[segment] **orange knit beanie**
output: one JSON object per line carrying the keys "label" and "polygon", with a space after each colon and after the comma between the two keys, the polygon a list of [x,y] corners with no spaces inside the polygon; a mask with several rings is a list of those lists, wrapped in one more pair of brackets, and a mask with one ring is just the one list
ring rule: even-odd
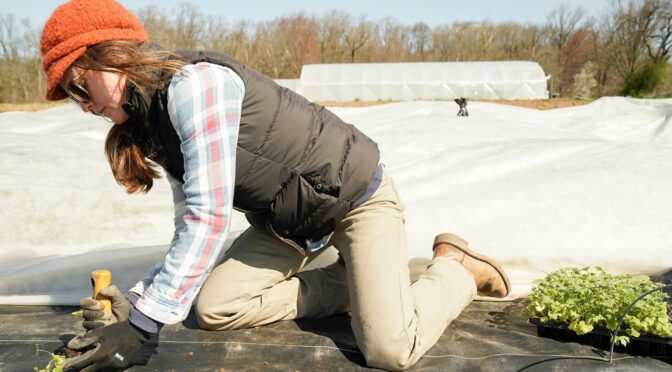
{"label": "orange knit beanie", "polygon": [[102,42],[116,40],[136,40],[142,42],[147,42],[148,38],[139,20],[130,12],[114,0],[73,0],[59,6],[47,21],[43,29],[41,37],[40,48],[43,58],[43,67],[47,77],[46,98],[52,101],[67,98],[67,94],[59,85],[63,75],[73,62],[85,52],[88,46],[94,45]]}

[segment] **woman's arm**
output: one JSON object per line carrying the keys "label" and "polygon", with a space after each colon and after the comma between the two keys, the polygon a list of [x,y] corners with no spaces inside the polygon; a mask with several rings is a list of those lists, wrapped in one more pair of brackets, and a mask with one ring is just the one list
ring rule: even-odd
{"label": "woman's arm", "polygon": [[[186,198],[182,187],[182,183],[166,173],[166,177],[169,182],[172,191],[174,210],[174,232],[170,247],[174,246],[179,238],[179,234],[183,232],[186,227],[184,220],[184,216],[186,212],[185,202]],[[129,291],[137,295],[138,299],[144,293],[145,289],[151,285],[155,276],[160,272],[166,259],[162,258],[149,271],[142,280],[136,283]]]}
{"label": "woman's arm", "polygon": [[185,171],[182,189],[184,196],[184,213],[182,220],[184,227],[176,230],[176,235],[161,266],[136,303],[136,308],[145,315],[161,323],[177,323],[185,318],[193,301],[214,264],[224,244],[230,226],[235,178],[235,156],[244,87],[240,77],[228,68],[208,63],[184,66],[182,73],[176,75],[171,82],[168,93],[168,108],[172,124],[181,140],[181,148],[184,158]]}

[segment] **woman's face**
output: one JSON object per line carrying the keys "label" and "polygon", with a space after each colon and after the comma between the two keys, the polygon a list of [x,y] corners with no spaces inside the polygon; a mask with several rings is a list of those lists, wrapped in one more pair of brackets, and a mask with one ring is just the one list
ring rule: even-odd
{"label": "woman's face", "polygon": [[88,100],[75,100],[80,106],[84,112],[90,112],[107,118],[116,124],[120,124],[128,120],[128,116],[121,106],[126,100],[125,90],[126,76],[117,73],[104,71],[84,70],[71,66],[65,73],[60,84],[62,88],[67,92],[72,87],[72,83],[83,88],[88,95]]}

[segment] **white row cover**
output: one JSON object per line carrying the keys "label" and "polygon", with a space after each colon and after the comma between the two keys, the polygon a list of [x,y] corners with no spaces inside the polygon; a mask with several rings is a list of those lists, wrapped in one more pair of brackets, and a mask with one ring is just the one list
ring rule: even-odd
{"label": "white row cover", "polygon": [[387,100],[402,101],[425,100],[445,100],[457,98],[480,99],[547,99],[549,95],[547,88],[548,78],[538,63],[526,61],[501,61],[497,62],[440,62],[394,63],[326,64],[303,65],[299,83],[289,80],[279,81],[280,84],[296,91],[312,101],[352,101],[359,100],[368,101]]}
{"label": "white row cover", "polygon": [[[528,293],[532,282],[561,267],[601,266],[613,274],[649,274],[672,267],[672,166],[672,100],[639,100],[623,98],[602,98],[589,105],[542,111],[482,102],[470,103],[470,117],[455,117],[455,102],[401,102],[361,108],[333,107],[329,109],[378,143],[387,172],[393,177],[404,206],[409,256],[414,262],[431,257],[434,235],[445,232],[457,233],[469,241],[471,247],[501,263],[511,279],[514,297]],[[89,273],[97,269],[111,269],[114,283],[126,290],[138,280],[168,251],[174,232],[172,194],[166,179],[157,180],[149,194],[129,195],[114,181],[102,150],[109,124],[69,104],[38,112],[0,112],[0,205],[0,304],[77,304],[82,296],[90,295]],[[233,216],[225,248],[250,225],[238,211]]]}

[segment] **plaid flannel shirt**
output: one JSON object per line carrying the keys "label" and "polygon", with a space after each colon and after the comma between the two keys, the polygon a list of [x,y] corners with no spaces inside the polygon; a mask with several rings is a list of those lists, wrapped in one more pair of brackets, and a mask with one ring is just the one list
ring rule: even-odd
{"label": "plaid flannel shirt", "polygon": [[159,261],[143,280],[130,290],[140,295],[135,306],[143,314],[161,323],[172,324],[184,319],[223,247],[230,227],[235,179],[235,157],[242,102],[245,92],[245,87],[240,77],[228,67],[207,63],[185,65],[172,79],[168,91],[168,109],[171,121],[181,141],[181,149],[184,158],[185,170],[183,182],[167,176],[171,185],[175,207],[175,233],[169,249],[164,259]]}

